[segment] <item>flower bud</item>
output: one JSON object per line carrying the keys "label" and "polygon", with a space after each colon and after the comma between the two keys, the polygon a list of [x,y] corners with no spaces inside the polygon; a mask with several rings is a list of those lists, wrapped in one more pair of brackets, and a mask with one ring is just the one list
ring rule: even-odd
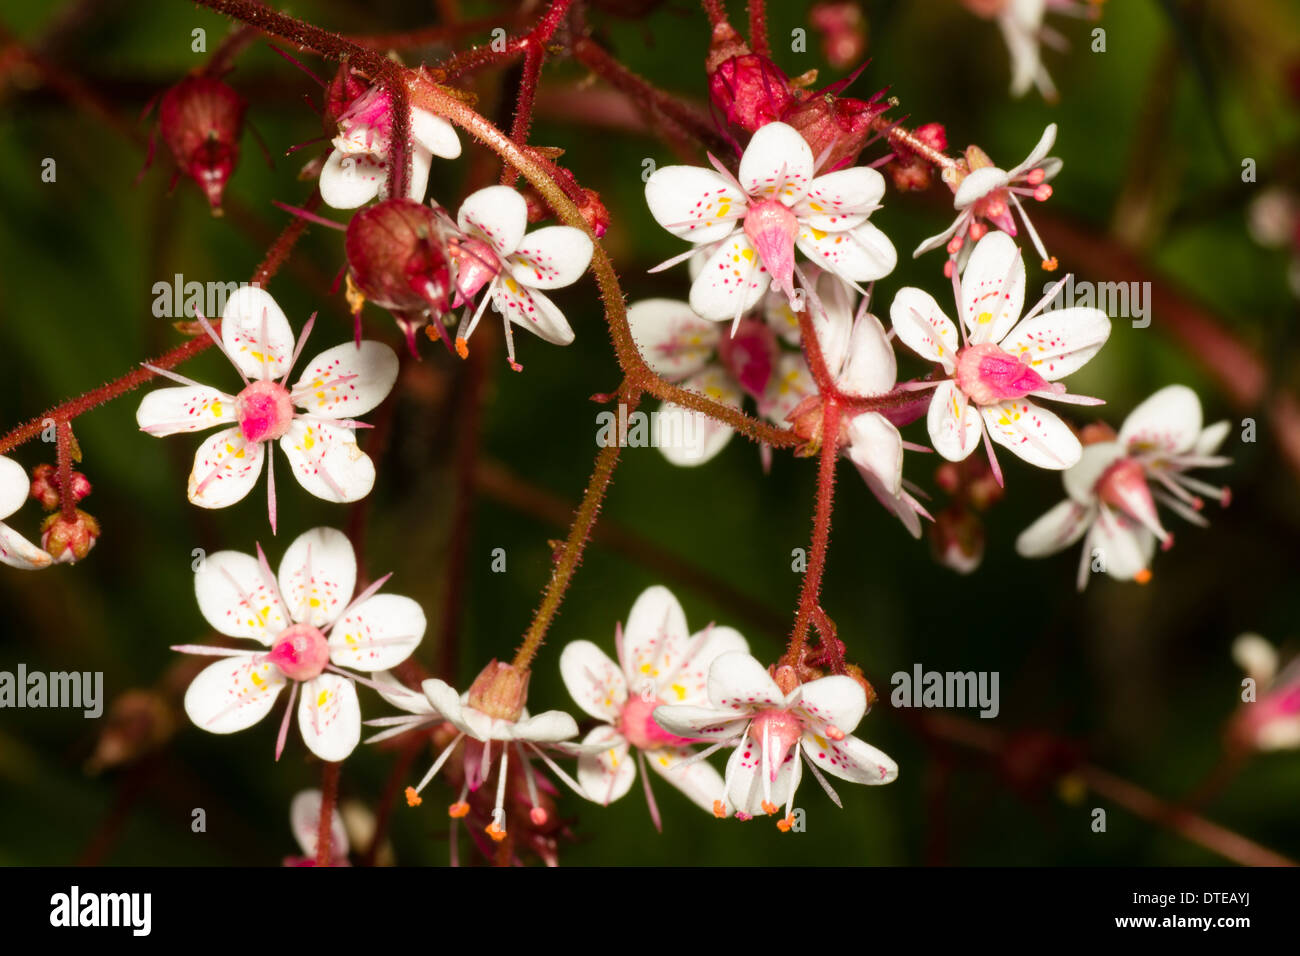
{"label": "flower bud", "polygon": [[[61,506],[62,501],[58,469],[53,465],[47,463],[36,466],[33,472],[30,495],[40,502],[44,510],[51,511]],[[72,471],[71,491],[74,504],[81,501],[91,493],[92,487],[85,475],[76,471]]]}
{"label": "flower bud", "polygon": [[526,701],[530,674],[529,670],[520,670],[511,665],[493,659],[475,679],[468,692],[467,705],[494,718],[512,721],[518,720]]}
{"label": "flower bud", "polygon": [[77,509],[72,520],[65,519],[60,511],[48,516],[42,524],[41,546],[56,562],[73,564],[85,558],[94,545],[101,532],[99,522],[84,511]]}
{"label": "flower bud", "polygon": [[159,128],[163,139],[170,149],[181,172],[194,180],[207,196],[214,215],[220,215],[223,192],[239,158],[239,141],[246,103],[229,85],[211,76],[199,74],[188,77],[168,90],[161,99]]}
{"label": "flower bud", "polygon": [[339,133],[338,127],[341,118],[349,109],[369,88],[369,84],[354,73],[349,63],[345,60],[325,88],[322,111],[322,122],[325,133],[331,138]]}
{"label": "flower bud", "polygon": [[750,132],[781,118],[795,101],[788,77],[768,58],[752,52],[730,25],[723,23],[716,26],[706,68],[709,75],[709,88],[712,104],[731,125]]}
{"label": "flower bud", "polygon": [[880,100],[878,94],[869,100],[841,97],[828,90],[808,95],[797,105],[785,113],[782,120],[800,132],[811,148],[814,157],[822,163],[818,170],[822,173],[853,165],[872,134],[872,122],[889,108]]}
{"label": "flower bud", "polygon": [[[440,316],[449,310],[450,269],[442,227],[433,209],[421,203],[407,199],[388,199],[363,209],[354,215],[347,228],[345,246],[352,282],[363,297],[395,313],[413,351],[413,329],[427,319],[426,312],[430,310]],[[359,303],[356,309],[359,335]]]}

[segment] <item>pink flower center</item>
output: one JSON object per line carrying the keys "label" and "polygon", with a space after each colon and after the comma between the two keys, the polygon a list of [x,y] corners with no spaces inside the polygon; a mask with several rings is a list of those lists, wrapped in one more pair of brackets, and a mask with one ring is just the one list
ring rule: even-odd
{"label": "pink flower center", "polygon": [[993,344],[987,343],[963,348],[957,355],[956,382],[961,389],[976,405],[986,405],[1009,399],[1018,399],[1037,391],[1052,390],[1052,386],[1025,362]]}
{"label": "pink flower center", "polygon": [[1156,507],[1141,463],[1131,458],[1122,458],[1106,469],[1096,483],[1095,492],[1102,502],[1120,511],[1152,531],[1166,549],[1172,545],[1172,536],[1161,526]]}
{"label": "pink flower center", "polygon": [[321,630],[306,624],[297,624],[283,631],[273,644],[268,659],[289,679],[299,681],[311,680],[320,675],[329,660],[329,649],[327,640]]}
{"label": "pink flower center", "polygon": [[796,715],[786,710],[769,709],[761,711],[751,720],[748,731],[749,738],[762,749],[765,735],[767,739],[767,751],[763,758],[773,781],[791,749],[797,745],[803,733],[803,723]]}
{"label": "pink flower center", "polygon": [[744,233],[753,244],[763,265],[771,275],[773,283],[777,289],[789,295],[793,294],[794,246],[799,227],[798,221],[792,211],[778,200],[770,199],[751,204],[744,220]]}
{"label": "pink flower center", "polygon": [[294,411],[288,390],[278,383],[269,380],[252,382],[236,397],[236,414],[242,434],[246,441],[256,443],[280,438],[287,432],[294,417]]}
{"label": "pink flower center", "polygon": [[690,743],[691,739],[678,737],[663,730],[653,719],[653,712],[663,703],[657,699],[647,701],[639,695],[633,694],[624,705],[619,721],[618,729],[633,746],[641,750],[651,750],[669,746],[680,746]]}
{"label": "pink flower center", "polygon": [[753,319],[742,319],[733,336],[723,336],[719,349],[721,361],[746,392],[756,399],[761,400],[771,377],[779,350],[774,332],[766,322]]}
{"label": "pink flower center", "polygon": [[469,237],[450,244],[449,249],[452,258],[456,265],[456,289],[461,301],[471,300],[483,287],[501,272],[501,264],[492,246],[484,240]]}

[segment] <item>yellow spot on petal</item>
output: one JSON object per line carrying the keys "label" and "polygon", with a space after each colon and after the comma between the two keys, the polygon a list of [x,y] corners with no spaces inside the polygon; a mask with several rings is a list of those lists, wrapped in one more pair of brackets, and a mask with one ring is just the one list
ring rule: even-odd
{"label": "yellow spot on petal", "polygon": [[323,708],[329,700],[329,691],[323,689],[318,697],[316,705],[318,709]]}
{"label": "yellow spot on petal", "polygon": [[751,248],[745,248],[741,254],[747,261],[752,262],[755,256],[755,250]]}
{"label": "yellow spot on petal", "polygon": [[993,317],[991,313],[986,311],[979,314],[976,321],[981,325],[990,323],[992,321]]}
{"label": "yellow spot on petal", "polygon": [[686,688],[682,685],[678,684],[674,684],[670,687],[676,694],[679,701],[684,700],[686,693]]}
{"label": "yellow spot on petal", "polygon": [[218,400],[213,402],[211,406],[211,410],[214,417],[221,418],[223,411],[223,407],[221,401]]}

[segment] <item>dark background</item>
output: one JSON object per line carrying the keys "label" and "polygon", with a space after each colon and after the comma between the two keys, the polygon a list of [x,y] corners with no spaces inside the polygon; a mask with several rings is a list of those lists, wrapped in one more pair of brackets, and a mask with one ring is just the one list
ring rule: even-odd
{"label": "dark background", "polygon": [[[1059,478],[1003,455],[1009,494],[988,516],[986,561],[967,578],[935,564],[842,465],[823,605],[883,698],[857,731],[899,761],[900,778],[888,788],[838,787],[846,807],[836,811],[810,778],[803,785],[806,834],[714,821],[654,778],[666,830],[651,828],[639,786],[608,810],[565,799],[578,839],[560,854],[565,863],[1208,864],[1220,858],[1069,782],[1018,787],[1004,760],[921,734],[911,714],[890,711],[888,675],[921,662],[927,669],[1000,671],[1002,699],[995,729],[1070,739],[1096,763],[1170,800],[1188,796],[1220,766],[1222,728],[1238,700],[1240,675],[1228,654],[1237,633],[1255,629],[1279,643],[1297,638],[1297,482],[1266,410],[1233,406],[1205,362],[1179,344],[1175,317],[1157,312],[1146,330],[1119,319],[1103,353],[1069,381],[1073,391],[1107,397],[1099,416],[1113,424],[1156,388],[1182,381],[1202,395],[1207,420],[1256,418],[1258,443],[1228,439],[1234,500],[1204,531],[1170,521],[1178,541],[1145,588],[1096,577],[1082,597],[1073,588],[1076,551],[1032,563],[1014,554],[1015,535],[1062,496]],[[1073,48],[1044,54],[1063,100],[1009,99],[1007,54],[997,29],[954,2],[867,4],[870,66],[851,91],[864,96],[888,84],[912,122],[945,122],[953,152],[975,141],[1006,168],[1019,161],[1053,120],[1064,165],[1051,203],[1031,209],[1096,249],[1128,247],[1152,279],[1173,287],[1264,356],[1274,389],[1295,385],[1295,302],[1286,285],[1287,253],[1261,250],[1246,233],[1246,206],[1270,180],[1295,183],[1299,115],[1285,73],[1300,51],[1295,4],[1129,0],[1105,5],[1106,53],[1091,53],[1087,23],[1052,17]],[[253,102],[248,117],[277,160],[270,170],[249,131],[223,219],[213,219],[190,181],[165,196],[171,164],[164,150],[139,186],[143,103],[208,58],[190,51],[191,29],[205,27],[211,53],[228,22],[187,2],[94,3],[47,55],[111,104],[118,130],[26,70],[11,72],[0,94],[0,423],[14,425],[182,341],[151,309],[155,281],[247,279],[287,217],[269,201],[302,202],[311,189],[295,177],[313,151],[282,152],[320,132],[302,98],[315,84],[257,42],[228,80]],[[130,688],[167,687],[172,645],[209,637],[192,595],[191,549],[266,547],[273,564],[299,530],[346,521],[348,511],[303,494],[280,468],[280,541],[268,533],[262,486],[234,509],[206,514],[185,502],[184,482],[198,438],[149,439],[135,429],[136,393],[75,422],[104,537],[84,564],[32,574],[0,568],[0,668],[103,670],[108,701]],[[184,721],[160,753],[132,767],[86,772],[100,727],[71,711],[0,711],[0,863],[273,864],[296,849],[288,825],[289,798],[321,777],[294,730],[280,764],[273,763],[275,715],[232,738],[205,734]],[[780,453],[764,477],[756,448],[738,438],[708,467],[676,470],[650,448],[626,451],[603,514],[622,538],[592,545],[535,667],[530,707],[574,709],[557,675],[562,644],[585,637],[612,651],[614,627],[644,587],[663,580],[680,596],[693,628],[712,620],[740,627],[761,659],[779,657],[799,586],[790,550],[808,545],[815,464]],[[549,574],[548,541],[565,530],[487,494],[475,506],[460,639],[453,654],[440,646],[454,496],[453,423],[466,369],[425,341],[423,363],[406,371],[368,519],[367,568],[424,605],[432,626],[416,656],[463,688],[488,659],[512,653]],[[595,394],[620,381],[591,278],[555,295],[578,334],[566,350],[520,335],[521,375],[507,371],[499,341],[490,354],[481,457],[531,487],[575,503],[595,454]],[[563,161],[604,199],[614,219],[605,241],[630,298],[687,295],[685,267],[654,277],[644,270],[683,248],[646,214],[640,161],[680,161],[652,136],[594,128],[542,98],[532,142],[568,149]],[[593,9],[594,36],[628,66],[670,91],[703,102],[708,25],[698,7],[680,0],[633,21]],[[1292,857],[1300,852],[1300,759],[1287,752],[1252,759],[1202,809],[1213,820]],[[316,351],[352,334],[345,300],[327,289],[343,261],[341,235],[313,227],[271,289],[296,328],[317,309]],[[899,268],[878,285],[882,303],[910,283],[948,300],[939,252],[914,263],[907,252],[948,221],[945,189],[924,196],[890,193],[874,219],[901,251]],[[388,32],[435,22],[417,3],[299,0],[292,12],[340,32]],[[436,788],[421,810],[397,809],[392,838],[399,863],[444,863],[447,794]],[[807,26],[805,2],[780,2],[770,11],[775,60],[791,75],[816,66],[832,81],[812,30],[806,54],[788,52],[790,29]],[[375,803],[394,755],[361,746],[342,770],[343,798]],[[4,3],[0,20],[23,43],[34,43],[56,22],[62,5]],[[455,208],[468,162],[435,160],[430,195]],[[230,388],[233,374],[215,349],[182,369],[199,380]],[[557,58],[544,83],[570,89],[587,71]],[[485,71],[480,110],[496,117],[501,70]],[[388,315],[369,306],[366,334],[400,342]],[[906,476],[932,491],[933,458],[910,455]],[[14,453],[28,469],[54,456],[38,441]],[[12,522],[34,538],[38,508],[30,504]],[[1258,160],[1260,184],[1241,183],[1241,158]],[[207,833],[190,832],[191,808],[207,809]],[[1107,833],[1091,832],[1092,807],[1108,809]],[[362,689],[364,717],[391,710]],[[57,183],[40,181],[43,158],[57,159]],[[496,547],[508,552],[507,573],[489,571]],[[672,577],[646,554],[671,555]],[[500,8],[464,3],[466,17]],[[1031,265],[1031,293],[1047,278]]]}

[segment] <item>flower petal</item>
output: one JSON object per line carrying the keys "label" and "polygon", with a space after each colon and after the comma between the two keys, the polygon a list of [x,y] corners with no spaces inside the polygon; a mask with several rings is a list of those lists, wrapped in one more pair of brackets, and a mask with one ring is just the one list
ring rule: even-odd
{"label": "flower petal", "polygon": [[263,570],[257,559],[249,555],[233,551],[219,551],[204,558],[195,574],[194,586],[197,602],[204,619],[218,632],[231,637],[255,639],[269,646],[278,634],[290,625],[291,619],[284,605],[275,580]]}
{"label": "flower petal", "polygon": [[511,273],[520,284],[537,289],[553,289],[569,286],[580,278],[589,266],[594,249],[590,238],[579,229],[566,226],[550,226],[527,234],[516,251],[509,256],[507,263]]}
{"label": "flower petal", "polygon": [[514,739],[531,741],[537,743],[553,743],[568,740],[578,734],[579,730],[577,723],[571,715],[558,710],[553,710],[530,716],[526,716],[514,723],[510,735]]}
{"label": "flower petal", "polygon": [[630,612],[622,634],[621,658],[630,691],[637,692],[641,682],[647,679],[654,681],[667,671],[674,670],[683,663],[690,635],[684,612],[679,602],[669,589],[660,584],[645,589],[637,598]]}
{"label": "flower petal", "polygon": [[18,511],[30,496],[31,482],[26,470],[15,460],[0,455],[0,519],[6,518]]}
{"label": "flower petal", "polygon": [[1000,343],[1001,349],[1026,361],[1043,378],[1049,381],[1058,380],[1078,369],[1093,357],[1107,340],[1111,330],[1111,322],[1104,312],[1090,308],[1068,308],[1041,313],[1018,323]]}
{"label": "flower petal", "polygon": [[715,707],[754,710],[767,706],[783,706],[785,698],[763,665],[747,653],[739,652],[730,652],[718,656],[711,667],[708,679],[708,691],[710,703]]}
{"label": "flower petal", "polygon": [[713,625],[691,636],[684,661],[677,670],[660,678],[658,682],[658,697],[672,705],[682,704],[703,706],[708,704],[708,675],[714,661],[722,654],[734,652],[748,652],[747,640],[737,631],[729,626]]}
{"label": "flower petal", "polygon": [[730,784],[727,794],[728,803],[734,811],[754,817],[767,813],[763,806],[769,792],[773,804],[781,808],[790,803],[801,779],[802,767],[797,748],[793,748],[786,755],[773,780],[768,787],[764,786],[761,747],[747,737],[738,744],[728,761],[726,777]]}
{"label": "flower petal", "polygon": [[898,776],[898,765],[884,753],[854,736],[849,736],[839,741],[832,741],[812,732],[806,732],[801,741],[804,755],[820,769],[836,777],[856,783],[870,785],[888,784]]}
{"label": "flower petal", "polygon": [[1149,567],[1155,553],[1156,541],[1153,533],[1122,513],[1103,507],[1089,532],[1085,546],[1090,564],[1100,559],[1108,575],[1123,581],[1133,580]]}
{"label": "flower petal", "polygon": [[797,204],[795,211],[800,220],[811,228],[826,231],[849,229],[859,225],[878,207],[885,190],[885,179],[874,169],[862,165],[840,170],[815,178],[812,182],[807,196]]}
{"label": "flower petal", "polygon": [[1202,430],[1202,413],[1200,401],[1194,391],[1184,385],[1172,385],[1159,390],[1136,407],[1125,420],[1119,432],[1118,440],[1131,454],[1150,452],[1161,454],[1177,454],[1194,448]]}
{"label": "flower petal", "polygon": [[1013,179],[1021,174],[1041,165],[1047,157],[1055,142],[1058,129],[1056,123],[1050,123],[1045,129],[1038,142],[1025,160],[1013,167],[1007,174]]}
{"label": "flower petal", "polygon": [[649,210],[657,222],[674,235],[696,244],[715,242],[738,230],[748,198],[713,170],[698,167],[678,165],[658,168],[646,182],[645,195]]}
{"label": "flower petal", "polygon": [[1054,413],[1025,400],[1005,400],[995,405],[980,407],[990,437],[1029,463],[1046,469],[1065,470],[1080,461],[1083,448],[1071,429]]}
{"label": "flower petal", "polygon": [[1196,455],[1208,457],[1216,455],[1231,430],[1231,423],[1227,420],[1221,420],[1206,427],[1201,433],[1196,442],[1193,450]]}
{"label": "flower petal", "polygon": [[201,430],[225,423],[233,423],[236,419],[234,399],[216,389],[205,386],[184,386],[157,389],[145,395],[137,409],[136,418],[140,430],[156,437]]}
{"label": "flower petal", "polygon": [[717,324],[699,317],[686,302],[662,297],[637,301],[627,309],[627,322],[641,355],[656,374],[674,381],[679,380],[703,368],[717,349],[722,333]]}
{"label": "flower petal", "polygon": [[[319,845],[319,830],[320,818],[323,807],[323,795],[319,789],[310,789],[297,793],[291,802],[290,811],[291,828],[306,858],[314,859]],[[348,836],[341,817],[336,806],[331,812],[331,836],[330,847],[331,855],[336,859],[346,858],[349,851]]]}
{"label": "flower petal", "polygon": [[897,253],[892,243],[884,233],[867,221],[854,228],[839,232],[820,230],[802,223],[795,243],[810,261],[848,281],[859,282],[873,281],[891,273],[897,262]]}
{"label": "flower petal", "polygon": [[853,323],[847,351],[847,359],[837,380],[837,384],[841,390],[849,394],[866,396],[887,393],[894,387],[897,376],[896,356],[882,324],[877,317],[869,313],[865,313]]}
{"label": "flower petal", "polygon": [[935,389],[927,414],[928,432],[935,450],[949,461],[961,461],[970,455],[980,443],[981,430],[977,409],[970,406],[964,393],[951,381],[945,381]]}
{"label": "flower petal", "polygon": [[410,689],[389,672],[379,671],[371,674],[371,681],[382,698],[389,703],[412,714],[441,717],[423,692]]}
{"label": "flower petal", "polygon": [[356,501],[366,496],[374,486],[375,474],[373,462],[359,447],[351,430],[319,421],[314,422],[298,418],[279,442],[289,461],[294,475],[303,488],[317,497],[338,503]]}
{"label": "flower petal", "polygon": [[334,148],[321,170],[318,184],[322,200],[328,206],[338,209],[350,209],[357,208],[375,199],[385,185],[388,173],[386,162],[371,154],[347,152]]}
{"label": "flower petal", "polygon": [[191,721],[199,728],[215,734],[227,734],[246,729],[259,721],[268,713],[280,691],[287,682],[280,670],[263,658],[250,654],[224,658],[204,668],[189,685],[184,698],[184,708]]}
{"label": "flower petal", "polygon": [[1124,448],[1116,441],[1091,443],[1082,449],[1080,460],[1063,474],[1063,484],[1067,493],[1072,500],[1085,505],[1089,505],[1095,502],[1097,497],[1096,485],[1104,472],[1113,464],[1124,456]]}
{"label": "flower petal", "polygon": [[793,352],[784,352],[778,360],[775,371],[769,382],[760,407],[761,414],[779,425],[785,426],[789,415],[797,405],[807,397],[817,393],[817,386],[802,354]]}
{"label": "flower petal", "polygon": [[357,567],[353,548],[345,533],[329,527],[318,527],[303,533],[292,542],[281,560],[278,577],[280,591],[294,621],[323,629],[344,611],[355,590]]}
{"label": "flower petal", "polygon": [[719,243],[706,262],[699,276],[692,282],[689,299],[691,308],[704,318],[717,321],[730,320],[752,308],[768,288],[770,276],[748,237],[742,232],[736,232]]}
{"label": "flower petal", "polygon": [[527,225],[527,205],[522,196],[513,188],[497,185],[478,190],[466,198],[459,209],[457,219],[459,228],[463,231],[488,242],[500,257],[504,257],[515,251],[524,237]]}
{"label": "flower petal", "polygon": [[855,729],[867,710],[866,695],[861,685],[851,677],[840,675],[833,675],[806,682],[800,686],[801,693],[799,702],[792,707],[819,728],[828,725],[848,734]]}
{"label": "flower petal", "polygon": [[6,524],[0,523],[0,563],[22,570],[35,570],[47,567],[53,562],[53,558],[46,552],[29,541]]}
{"label": "flower petal", "polygon": [[[704,464],[721,452],[734,434],[733,428],[706,415],[666,401],[661,405],[656,418],[655,441],[664,457],[671,463],[680,467],[692,467]],[[718,366],[709,366],[688,378],[681,385],[688,390],[703,394],[716,402],[735,408],[741,407],[743,393],[734,380]]]}
{"label": "flower petal", "polygon": [[1017,537],[1015,546],[1017,553],[1026,558],[1044,557],[1058,552],[1079,540],[1088,529],[1095,515],[1095,509],[1068,498],[1059,503],[1039,518]]}
{"label": "flower petal", "polygon": [[283,376],[294,352],[295,338],[285,314],[268,292],[258,286],[240,286],[227,300],[222,316],[221,334],[225,348],[242,373],[250,379],[276,379]]}
{"label": "flower petal", "polygon": [[848,433],[849,439],[848,456],[859,469],[870,472],[889,495],[897,496],[902,488],[903,445],[901,435],[895,426],[877,412],[866,412],[853,417],[848,423]]}
{"label": "flower petal", "polygon": [[1022,256],[1014,241],[1003,232],[995,230],[989,232],[975,247],[961,279],[961,313],[972,344],[999,343],[1017,323],[1023,311],[1026,282],[1026,273]]}
{"label": "flower petal", "polygon": [[663,730],[678,737],[717,740],[727,740],[738,736],[744,732],[750,718],[749,712],[684,704],[680,705],[665,704],[655,708],[653,712],[653,719]]}
{"label": "flower petal", "polygon": [[812,182],[814,170],[814,158],[810,147],[802,135],[791,126],[777,121],[760,127],[753,135],[742,156],[737,177],[739,183],[749,196],[761,199],[777,198],[787,206],[792,206],[806,195]]}
{"label": "flower petal", "polygon": [[973,171],[962,180],[954,195],[954,209],[963,210],[995,190],[1003,188],[1009,184],[1010,176],[1006,171],[996,167],[981,167]]}
{"label": "flower petal", "polygon": [[293,387],[292,396],[294,403],[311,414],[329,418],[342,418],[358,416],[375,408],[387,397],[396,381],[399,365],[397,356],[389,346],[365,339],[359,346],[353,343],[344,343],[324,351],[313,360]]}
{"label": "flower petal", "polygon": [[636,777],[636,763],[630,756],[630,746],[627,740],[611,726],[599,726],[592,730],[583,740],[584,747],[593,747],[604,744],[604,748],[598,752],[584,754],[579,759],[577,767],[577,778],[587,798],[596,803],[606,805],[626,795]]}
{"label": "flower petal", "polygon": [[713,802],[723,796],[724,780],[715,768],[704,760],[696,760],[690,763],[684,763],[695,752],[690,748],[662,748],[645,752],[646,762],[667,782],[677,789],[698,806],[707,811],[712,811]]}
{"label": "flower petal", "polygon": [[951,373],[955,367],[955,356],[960,346],[959,331],[930,294],[913,286],[898,291],[891,304],[890,313],[892,327],[900,340],[924,359],[940,363]]}
{"label": "flower petal", "polygon": [[591,641],[579,640],[568,643],[560,656],[560,672],[568,692],[580,708],[589,715],[611,723],[617,722],[627,698],[627,683],[617,664]]}
{"label": "flower petal", "polygon": [[527,329],[549,343],[557,345],[569,345],[574,339],[574,333],[561,310],[543,293],[524,286],[510,276],[503,275],[491,287],[493,304],[496,310],[514,323]]}
{"label": "flower petal", "polygon": [[411,111],[411,130],[413,138],[422,146],[433,154],[446,159],[456,159],[461,153],[462,147],[454,128],[448,121],[426,110],[414,107]]}
{"label": "flower petal", "polygon": [[330,632],[331,661],[336,665],[366,672],[389,669],[406,660],[422,640],[427,626],[423,610],[417,602],[405,596],[385,594],[377,594],[362,602],[344,615]]}
{"label": "flower petal", "polygon": [[263,467],[264,451],[263,444],[246,442],[239,428],[235,427],[219,432],[205,440],[196,451],[193,468],[188,480],[188,497],[192,504],[211,509],[227,507],[243,499],[255,485]]}
{"label": "flower petal", "polygon": [[303,684],[298,707],[298,722],[305,744],[320,759],[330,762],[341,761],[350,755],[360,741],[362,723],[359,703],[354,682],[337,674],[325,673]]}
{"label": "flower petal", "polygon": [[442,716],[461,730],[465,730],[463,708],[460,696],[454,688],[439,679],[426,679],[421,684],[421,689],[434,711]]}

